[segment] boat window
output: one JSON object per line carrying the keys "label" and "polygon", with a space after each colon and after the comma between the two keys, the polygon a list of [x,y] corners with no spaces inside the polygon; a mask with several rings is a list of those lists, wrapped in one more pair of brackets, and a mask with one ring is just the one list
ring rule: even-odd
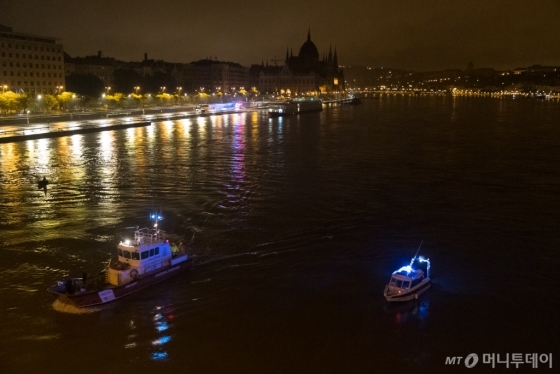
{"label": "boat window", "polygon": [[119,248],[118,251],[118,255],[122,257],[123,255],[123,250]]}
{"label": "boat window", "polygon": [[137,252],[132,252],[132,259],[135,260],[140,260],[140,254]]}
{"label": "boat window", "polygon": [[124,258],[130,259],[131,257],[131,255],[129,251],[123,250],[123,254]]}
{"label": "boat window", "polygon": [[154,256],[154,248],[151,248],[150,251],[150,257],[153,256]]}
{"label": "boat window", "polygon": [[141,254],[141,259],[147,259],[149,256],[149,251],[143,251]]}
{"label": "boat window", "polygon": [[400,288],[402,284],[402,281],[401,280],[397,280],[396,286]]}
{"label": "boat window", "polygon": [[155,255],[159,255],[159,247],[155,247]]}
{"label": "boat window", "polygon": [[409,288],[410,282],[408,281],[403,281],[402,288],[407,289]]}
{"label": "boat window", "polygon": [[391,278],[390,283],[390,285],[395,286],[396,282],[396,279],[395,278]]}

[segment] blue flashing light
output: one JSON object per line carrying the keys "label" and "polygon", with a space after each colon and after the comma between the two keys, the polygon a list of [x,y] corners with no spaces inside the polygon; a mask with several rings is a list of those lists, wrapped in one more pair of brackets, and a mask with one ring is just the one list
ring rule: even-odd
{"label": "blue flashing light", "polygon": [[167,330],[169,327],[167,323],[165,322],[160,322],[156,323],[156,329],[160,332]]}
{"label": "blue flashing light", "polygon": [[168,356],[167,352],[154,352],[152,355],[152,359],[156,360],[168,358],[166,357]]}
{"label": "blue flashing light", "polygon": [[152,345],[162,345],[170,341],[171,339],[171,337],[169,336],[162,336],[161,338],[156,340],[152,342]]}
{"label": "blue flashing light", "polygon": [[405,266],[404,266],[394,272],[393,273],[393,274],[398,273],[405,271],[408,275],[408,273],[412,272],[412,267],[409,265]]}

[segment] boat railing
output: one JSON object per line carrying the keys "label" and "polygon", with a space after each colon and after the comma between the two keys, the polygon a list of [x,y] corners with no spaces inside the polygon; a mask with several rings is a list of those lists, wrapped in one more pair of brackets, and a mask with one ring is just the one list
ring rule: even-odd
{"label": "boat railing", "polygon": [[135,239],[137,243],[142,244],[147,244],[156,243],[165,239],[165,233],[163,230],[146,228],[142,228],[135,231]]}

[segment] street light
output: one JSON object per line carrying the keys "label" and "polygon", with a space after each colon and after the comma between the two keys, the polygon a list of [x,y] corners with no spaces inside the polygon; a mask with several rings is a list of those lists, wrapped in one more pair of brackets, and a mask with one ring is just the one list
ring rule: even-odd
{"label": "street light", "polygon": [[64,86],[56,86],[56,92],[58,93],[62,91],[63,87]]}
{"label": "street light", "polygon": [[8,87],[7,85],[3,85],[2,88],[2,89],[3,94]]}
{"label": "street light", "polygon": [[110,88],[112,87],[108,86],[106,87],[105,87],[107,95],[108,93],[109,95],[109,91],[112,89]]}
{"label": "street light", "polygon": [[140,86],[135,86],[134,88],[136,92],[137,95],[139,90],[140,90]]}
{"label": "street light", "polygon": [[160,87],[160,88],[162,92],[163,94],[164,92],[166,88],[167,87],[164,86]]}

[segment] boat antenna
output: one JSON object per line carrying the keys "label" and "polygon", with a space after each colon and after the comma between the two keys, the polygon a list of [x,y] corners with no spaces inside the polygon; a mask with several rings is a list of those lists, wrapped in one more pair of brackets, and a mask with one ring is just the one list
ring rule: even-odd
{"label": "boat antenna", "polygon": [[423,243],[423,239],[420,244],[414,257],[415,258],[417,258],[418,253]]}

